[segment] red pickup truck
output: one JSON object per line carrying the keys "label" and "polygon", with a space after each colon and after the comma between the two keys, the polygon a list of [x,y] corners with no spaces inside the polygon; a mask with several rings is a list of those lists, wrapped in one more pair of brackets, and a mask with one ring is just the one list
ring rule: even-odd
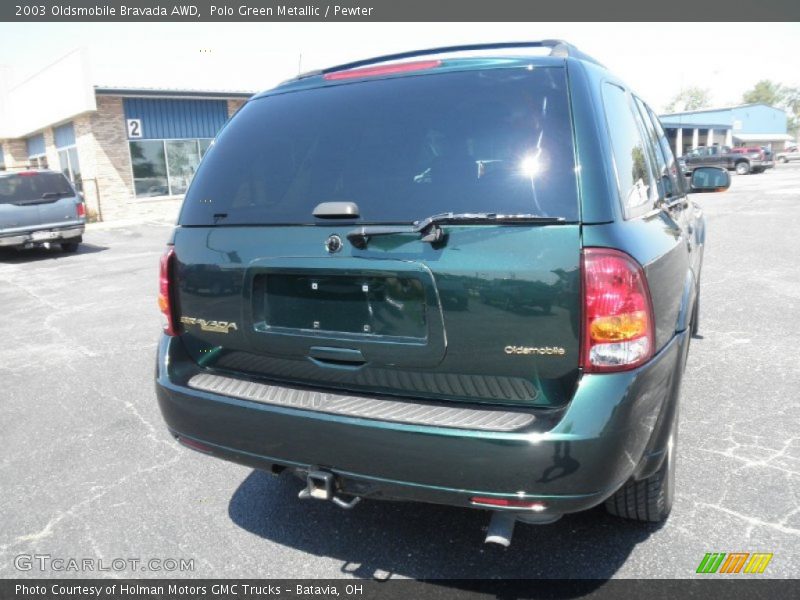
{"label": "red pickup truck", "polygon": [[755,146],[753,147],[737,147],[731,149],[731,153],[750,157],[752,159],[760,161],[760,171],[753,171],[758,172],[774,167],[774,160],[772,152],[764,147]]}

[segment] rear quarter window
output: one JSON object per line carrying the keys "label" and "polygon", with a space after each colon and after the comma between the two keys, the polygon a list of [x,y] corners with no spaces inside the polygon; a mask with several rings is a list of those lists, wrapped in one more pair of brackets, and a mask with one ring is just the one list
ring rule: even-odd
{"label": "rear quarter window", "polygon": [[268,96],[250,101],[227,125],[205,157],[186,196],[180,219],[181,225],[244,224],[303,224],[313,222],[312,211],[320,202],[347,201],[358,203],[362,223],[409,223],[441,212],[494,212],[506,214],[532,213],[577,220],[578,210],[573,142],[564,68],[534,67],[439,73],[342,84]]}
{"label": "rear quarter window", "polygon": [[628,93],[623,88],[611,83],[604,83],[603,88],[603,100],[617,178],[620,197],[626,218],[632,218],[648,212],[654,207],[658,192],[654,182],[654,177],[645,140]]}

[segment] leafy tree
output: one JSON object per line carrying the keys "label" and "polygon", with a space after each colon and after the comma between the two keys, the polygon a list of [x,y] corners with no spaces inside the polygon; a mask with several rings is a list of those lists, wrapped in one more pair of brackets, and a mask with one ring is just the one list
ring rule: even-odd
{"label": "leafy tree", "polygon": [[800,134],[800,87],[784,88],[784,102],[788,115],[788,131],[794,135],[796,141]]}
{"label": "leafy tree", "polygon": [[753,88],[744,93],[742,99],[745,104],[762,103],[772,106],[781,106],[785,98],[785,90],[781,84],[768,80],[760,80],[755,84]]}
{"label": "leafy tree", "polygon": [[710,89],[693,86],[682,88],[675,96],[665,107],[666,113],[696,110],[706,108],[710,105]]}
{"label": "leafy tree", "polygon": [[800,88],[796,87],[794,88],[784,88],[784,102],[787,108],[797,115],[800,115]]}

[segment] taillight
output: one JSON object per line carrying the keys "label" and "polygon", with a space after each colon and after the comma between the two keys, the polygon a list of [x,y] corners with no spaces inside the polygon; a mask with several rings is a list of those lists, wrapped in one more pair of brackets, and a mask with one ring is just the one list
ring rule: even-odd
{"label": "taillight", "polygon": [[76,213],[79,218],[84,218],[86,214],[85,204],[82,202],[78,202],[76,206]]}
{"label": "taillight", "polygon": [[628,370],[637,367],[651,358],[654,348],[654,326],[652,308],[648,285],[641,266],[627,254],[615,250],[600,248],[585,248],[583,252],[583,353],[582,366],[586,372],[604,372]]}
{"label": "taillight", "polygon": [[180,436],[176,436],[177,441],[187,447],[194,450],[207,454],[213,454],[213,448],[195,440],[186,437]]}
{"label": "taillight", "polygon": [[435,68],[441,65],[441,60],[430,60],[426,61],[420,61],[386,65],[339,71],[328,73],[322,77],[326,80],[336,80],[371,77],[415,71],[430,69]]}
{"label": "taillight", "polygon": [[174,246],[169,246],[160,259],[159,290],[158,302],[159,308],[162,313],[166,318],[166,324],[163,331],[168,335],[173,336],[178,334],[178,329],[175,317],[175,307],[173,301],[173,291],[175,260]]}
{"label": "taillight", "polygon": [[470,500],[472,504],[481,506],[509,508],[528,509],[537,512],[546,510],[547,506],[545,502],[522,499],[487,497],[471,497]]}

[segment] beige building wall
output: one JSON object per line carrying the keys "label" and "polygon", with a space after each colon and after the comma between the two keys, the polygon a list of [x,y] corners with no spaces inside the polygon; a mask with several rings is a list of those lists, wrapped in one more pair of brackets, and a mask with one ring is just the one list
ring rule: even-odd
{"label": "beige building wall", "polygon": [[6,167],[10,168],[27,166],[28,162],[28,158],[26,141],[23,139],[7,139],[2,141],[4,160]]}
{"label": "beige building wall", "polygon": [[245,104],[246,100],[242,99],[227,99],[227,107],[229,119],[241,106]]}
{"label": "beige building wall", "polygon": [[[132,171],[122,103],[122,98],[115,96],[97,96],[97,111],[75,120],[77,146],[83,174],[85,192],[89,206],[97,210],[103,220],[107,220],[125,217],[128,206],[133,197],[133,186]],[[88,164],[84,166],[84,155]]]}

